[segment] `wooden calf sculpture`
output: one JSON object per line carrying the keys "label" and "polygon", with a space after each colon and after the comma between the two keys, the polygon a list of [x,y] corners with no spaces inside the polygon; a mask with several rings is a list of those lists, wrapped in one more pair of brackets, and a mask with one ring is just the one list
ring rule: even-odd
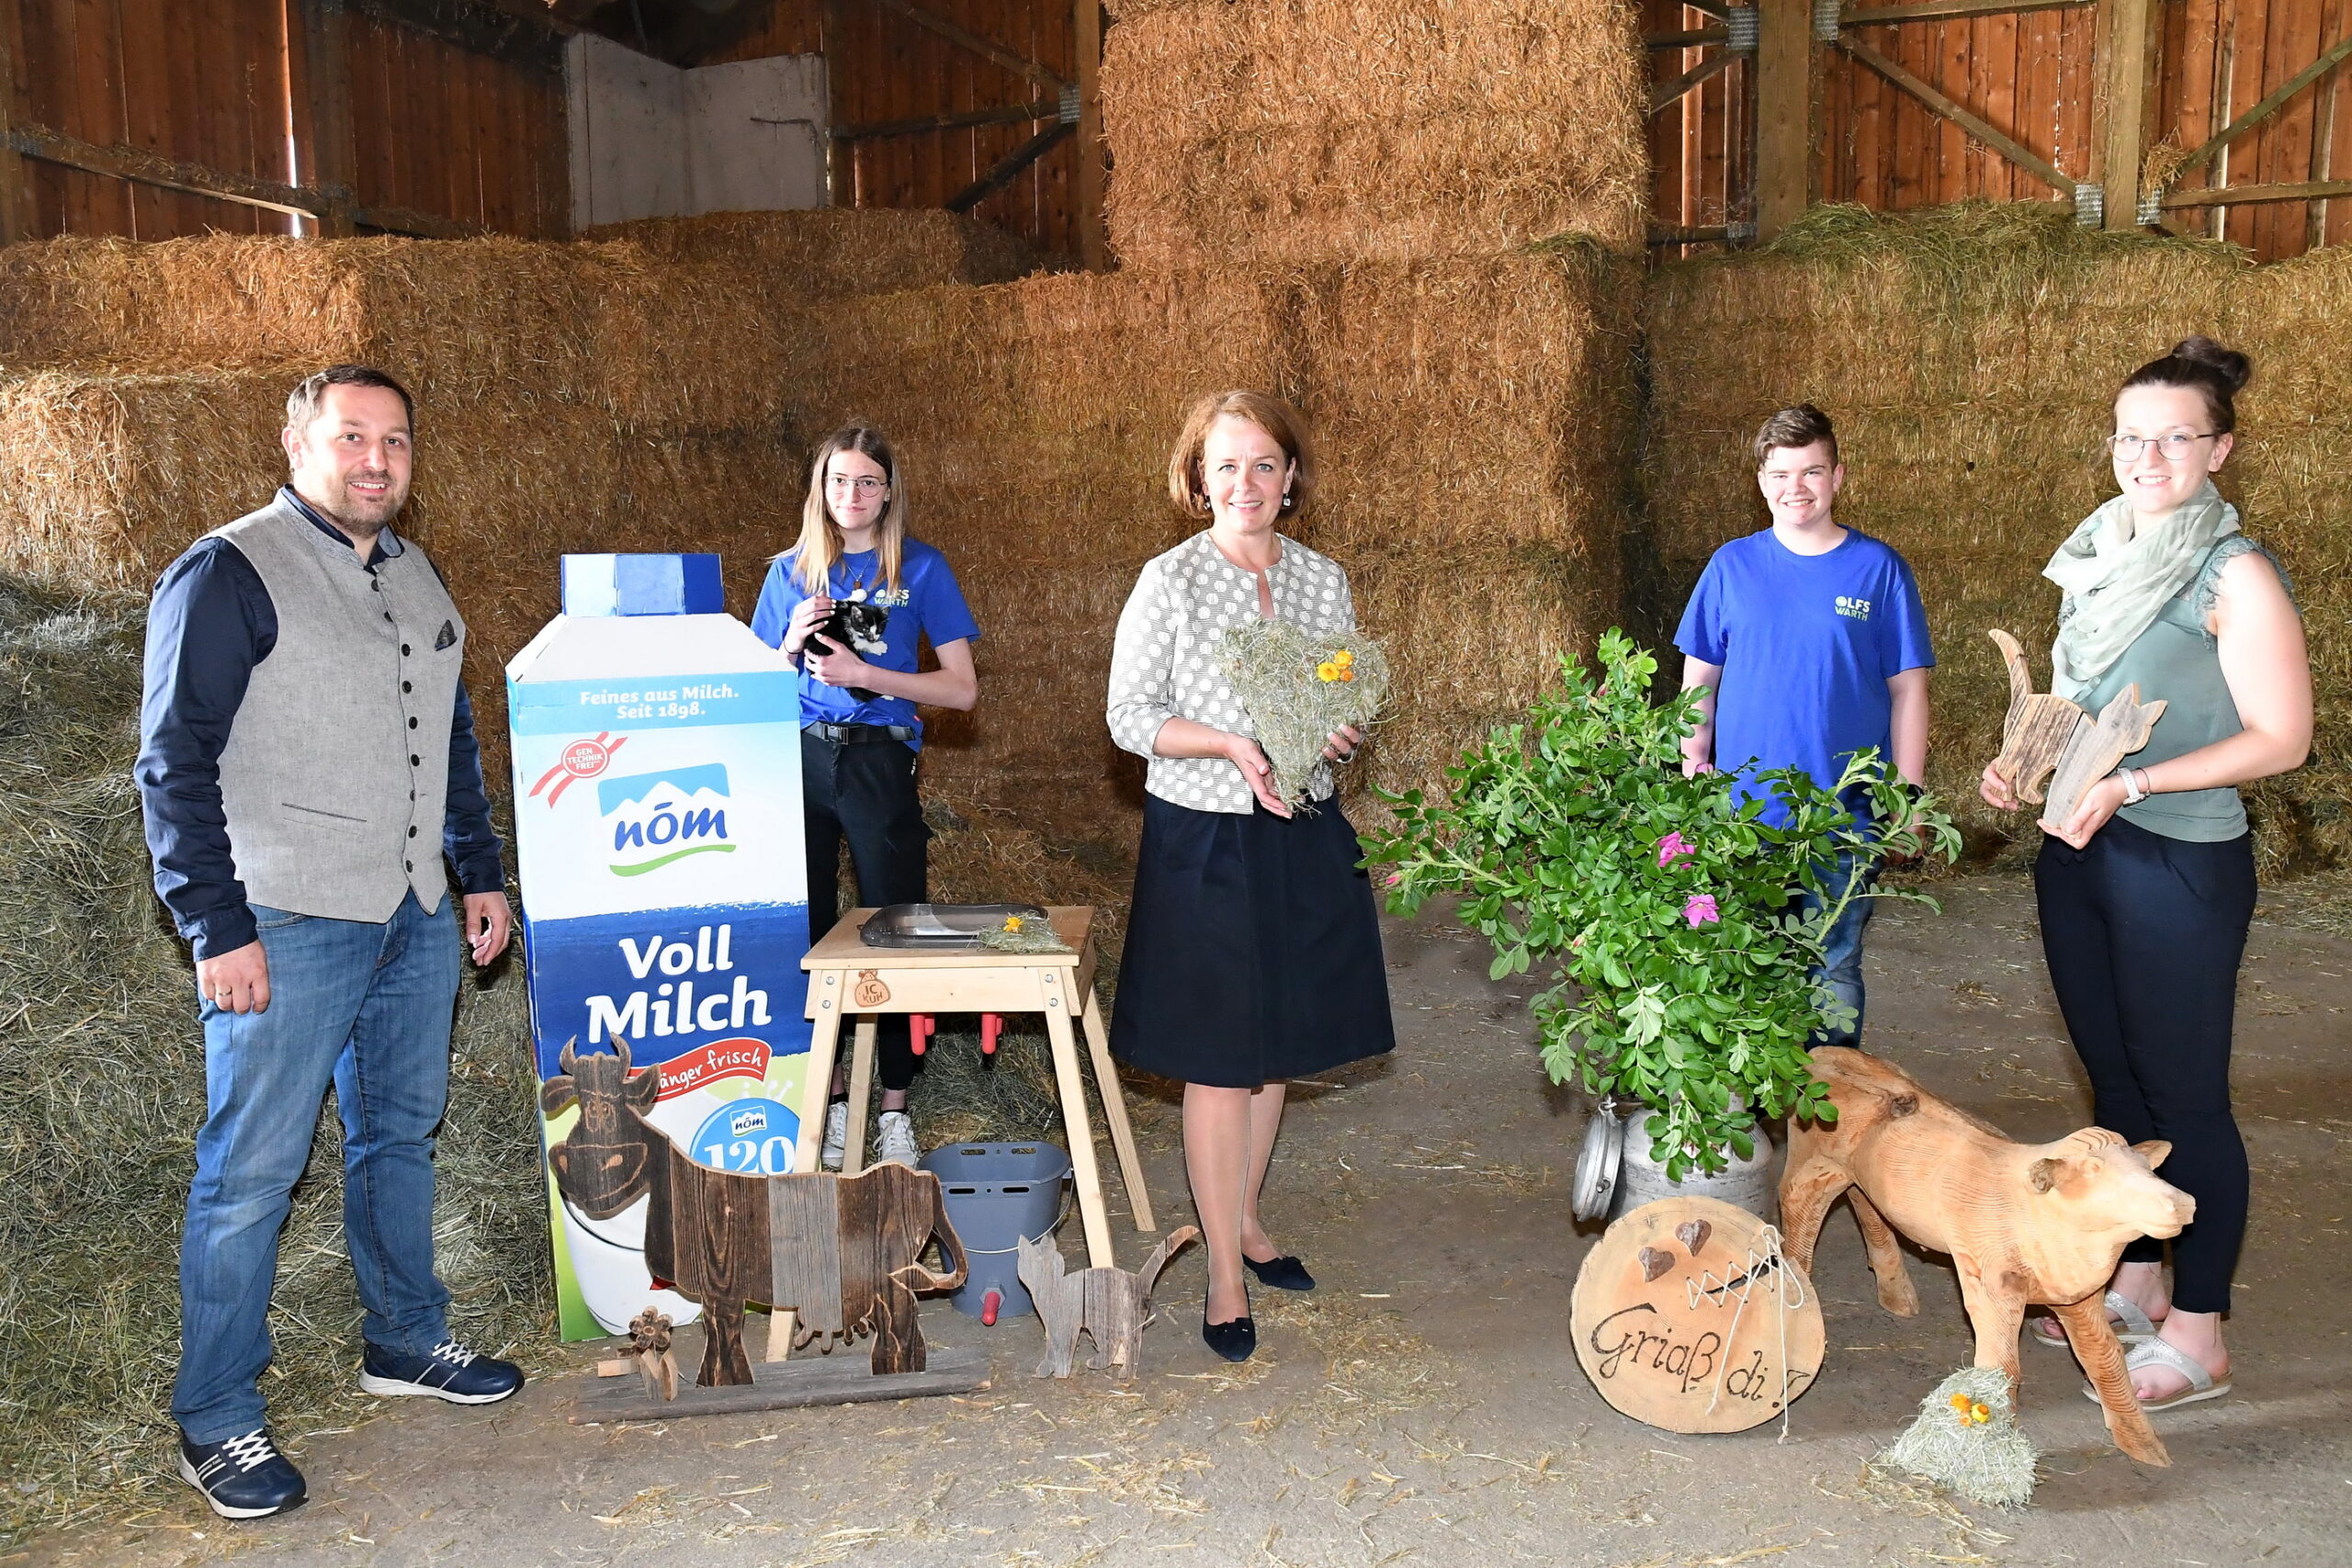
{"label": "wooden calf sculpture", "polygon": [[2002,750],[1991,764],[2026,803],[2043,803],[2043,778],[2050,780],[2044,819],[2064,826],[2089,784],[2113,772],[2125,757],[2145,746],[2167,703],[2161,699],[2143,705],[2137,684],[2129,685],[2108,704],[2095,721],[2087,712],[2067,698],[2035,691],[2020,646],[2009,633],[1996,628],[1987,633],[2004,653],[2012,697],[2005,720]]}
{"label": "wooden calf sculpture", "polygon": [[[650,1271],[705,1308],[706,1349],[698,1382],[705,1387],[753,1382],[741,1329],[747,1301],[799,1312],[797,1346],[822,1337],[874,1337],[871,1365],[876,1374],[923,1371],[927,1363],[914,1292],[953,1289],[967,1279],[967,1258],[948,1220],[937,1176],[886,1162],[851,1179],[820,1172],[773,1176],[720,1171],[697,1164],[643,1118],[659,1095],[658,1066],[631,1076],[628,1043],[616,1036],[616,1054],[578,1057],[569,1042],[560,1056],[561,1074],[542,1086],[542,1109],[550,1117],[577,1099],[582,1120],[548,1154],[560,1192],[590,1219],[608,1219],[641,1197],[650,1197],[643,1247]],[[918,1260],[935,1237],[949,1271],[932,1272]]]}
{"label": "wooden calf sculpture", "polygon": [[1883,1307],[1899,1315],[1915,1315],[1919,1304],[1893,1231],[1952,1257],[1976,1340],[1975,1364],[2019,1376],[2018,1335],[2028,1303],[2052,1306],[2100,1398],[2111,1435],[2124,1452],[2147,1463],[2166,1465],[2168,1458],[2135,1397],[2102,1298],[2123,1247],[2135,1237],[2177,1235],[2194,1215],[2194,1200],[2152,1174],[2170,1150],[2161,1141],[2129,1146],[2114,1133],[2091,1126],[2049,1145],[2027,1146],[1928,1093],[1898,1069],[1853,1049],[1830,1047],[1812,1053],[1813,1071],[1829,1089],[1838,1120],[1828,1124],[1792,1122],[1786,1166],[1780,1190],[1786,1256],[1808,1271],[1827,1207],[1849,1188]]}
{"label": "wooden calf sculpture", "polygon": [[1188,1225],[1168,1235],[1136,1272],[1103,1266],[1067,1274],[1062,1253],[1049,1237],[1039,1241],[1020,1237],[1017,1275],[1031,1293],[1046,1335],[1046,1350],[1035,1376],[1070,1377],[1078,1334],[1082,1327],[1090,1333],[1097,1349],[1089,1370],[1112,1369],[1120,1378],[1133,1377],[1139,1369],[1141,1330],[1148,1316],[1148,1292],[1170,1256],[1200,1236],[1197,1227]]}

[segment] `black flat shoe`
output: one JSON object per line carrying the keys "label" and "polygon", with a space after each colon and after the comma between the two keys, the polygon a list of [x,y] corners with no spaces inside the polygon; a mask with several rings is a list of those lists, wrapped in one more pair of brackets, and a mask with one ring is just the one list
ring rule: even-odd
{"label": "black flat shoe", "polygon": [[1254,1352],[1256,1342],[1255,1320],[1249,1315],[1214,1325],[1206,1320],[1204,1304],[1202,1335],[1204,1344],[1227,1361],[1238,1363],[1248,1360]]}
{"label": "black flat shoe", "polygon": [[1311,1292],[1317,1288],[1317,1281],[1295,1256],[1283,1256],[1261,1262],[1245,1257],[1241,1259],[1261,1283],[1273,1288],[1297,1292]]}

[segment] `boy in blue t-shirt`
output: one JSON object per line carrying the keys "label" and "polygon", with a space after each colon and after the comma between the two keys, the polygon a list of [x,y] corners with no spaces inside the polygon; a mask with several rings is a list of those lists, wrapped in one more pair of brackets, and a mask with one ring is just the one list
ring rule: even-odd
{"label": "boy in blue t-shirt", "polygon": [[[1771,513],[1771,527],[1723,545],[1710,558],[1674,639],[1686,657],[1683,689],[1703,687],[1701,727],[1682,743],[1686,774],[1726,766],[1746,773],[1795,766],[1824,785],[1834,784],[1853,754],[1875,747],[1913,786],[1923,784],[1928,732],[1928,671],[1934,663],[1922,602],[1908,566],[1893,547],[1835,521],[1833,502],[1845,477],[1831,421],[1808,403],[1781,411],[1766,421],[1754,442],[1758,484]],[[1850,903],[1829,936],[1822,979],[1856,1014],[1852,1027],[1815,1042],[1858,1046],[1865,992],[1860,969],[1862,937],[1873,901],[1862,897]],[[1768,798],[1765,820],[1785,821],[1785,807]]]}

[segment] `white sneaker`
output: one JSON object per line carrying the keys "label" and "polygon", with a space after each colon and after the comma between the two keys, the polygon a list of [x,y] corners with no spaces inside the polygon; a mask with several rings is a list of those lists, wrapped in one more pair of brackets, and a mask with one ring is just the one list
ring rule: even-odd
{"label": "white sneaker", "polygon": [[826,1115],[826,1126],[820,1152],[820,1167],[830,1169],[840,1169],[845,1156],[848,1112],[846,1102],[838,1100],[830,1102]]}
{"label": "white sneaker", "polygon": [[910,1119],[907,1112],[886,1111],[879,1116],[877,1162],[897,1163],[910,1169],[917,1166],[921,1154],[913,1134]]}

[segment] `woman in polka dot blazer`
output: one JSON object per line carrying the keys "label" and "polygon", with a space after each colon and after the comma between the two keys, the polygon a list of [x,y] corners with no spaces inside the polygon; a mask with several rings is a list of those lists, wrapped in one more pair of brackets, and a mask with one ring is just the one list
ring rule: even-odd
{"label": "woman in polka dot blazer", "polygon": [[1390,1050],[1394,1043],[1375,905],[1355,835],[1333,796],[1329,762],[1346,759],[1362,739],[1351,728],[1334,733],[1307,790],[1315,808],[1296,814],[1277,793],[1247,713],[1216,665],[1221,634],[1252,617],[1283,618],[1319,636],[1354,629],[1347,577],[1336,563],[1277,532],[1310,492],[1315,474],[1299,415],[1277,398],[1238,390],[1202,399],[1192,410],[1169,465],[1171,500],[1209,527],[1145,566],[1118,625],[1108,696],[1108,727],[1119,746],[1149,759],[1141,850],[1112,1033],[1113,1053],[1137,1066],[1183,1082],[1186,1166],[1211,1260],[1203,1337],[1224,1357],[1239,1361],[1255,1348],[1244,1268],[1271,1287],[1311,1291],[1315,1280],[1296,1258],[1280,1254],[1260,1214],[1260,1197],[1283,1110],[1285,1081]]}

